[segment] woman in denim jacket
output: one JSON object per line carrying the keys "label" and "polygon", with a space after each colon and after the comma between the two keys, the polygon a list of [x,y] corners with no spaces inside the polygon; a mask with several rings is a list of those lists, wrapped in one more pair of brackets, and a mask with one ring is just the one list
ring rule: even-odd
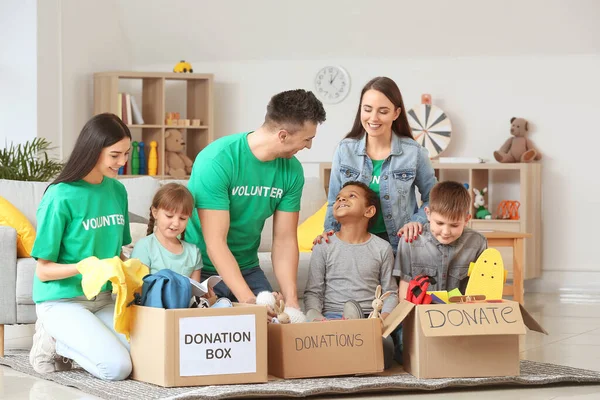
{"label": "woman in denim jacket", "polygon": [[[349,181],[359,181],[368,185],[380,195],[380,207],[376,222],[368,231],[390,242],[395,253],[400,238],[404,233],[406,241],[413,241],[422,231],[422,225],[427,221],[424,208],[428,204],[429,192],[437,181],[427,150],[414,140],[407,119],[400,90],[394,81],[386,77],[377,77],[368,82],[362,90],[360,103],[352,129],[337,147],[333,160],[329,185],[328,202],[325,224],[325,232],[315,239],[315,243],[339,230],[340,226],[333,217],[333,206],[342,186]],[[415,185],[419,190],[423,204],[418,208],[415,192]]]}

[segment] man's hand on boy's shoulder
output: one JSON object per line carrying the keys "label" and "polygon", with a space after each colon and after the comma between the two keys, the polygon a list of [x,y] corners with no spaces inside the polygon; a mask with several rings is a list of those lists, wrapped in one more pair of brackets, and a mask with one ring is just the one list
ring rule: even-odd
{"label": "man's hand on boy's shoulder", "polygon": [[411,242],[417,239],[418,236],[422,234],[423,230],[423,225],[418,222],[408,222],[398,231],[397,236],[399,237],[403,237],[405,242]]}

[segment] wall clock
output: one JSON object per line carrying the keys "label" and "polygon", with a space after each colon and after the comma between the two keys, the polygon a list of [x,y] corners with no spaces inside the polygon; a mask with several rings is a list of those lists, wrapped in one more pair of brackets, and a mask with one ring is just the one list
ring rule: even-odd
{"label": "wall clock", "polygon": [[350,77],[348,73],[344,68],[337,66],[326,66],[317,72],[314,83],[315,85],[316,94],[324,103],[335,104],[340,102],[346,98],[350,90]]}

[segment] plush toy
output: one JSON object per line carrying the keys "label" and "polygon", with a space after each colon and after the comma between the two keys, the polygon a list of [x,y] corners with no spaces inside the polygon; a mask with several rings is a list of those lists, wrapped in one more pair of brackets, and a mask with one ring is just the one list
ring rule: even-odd
{"label": "plush toy", "polygon": [[483,188],[481,192],[477,189],[473,188],[475,195],[474,205],[476,209],[475,218],[478,219],[491,219],[492,217],[490,211],[486,208],[485,204],[484,195],[487,191],[487,188]]}
{"label": "plush toy", "polygon": [[280,294],[277,299],[272,292],[266,291],[262,291],[257,295],[256,300],[256,305],[263,305],[271,307],[277,314],[281,314],[279,313],[278,308],[285,313],[288,318],[290,323],[298,323],[307,322],[307,318],[301,310],[291,307],[287,307],[284,303]]}
{"label": "plush toy", "polygon": [[275,304],[274,311],[276,312],[277,316],[276,318],[273,318],[272,322],[275,323],[284,324],[288,324],[292,321],[291,320],[290,316],[285,312],[285,304],[283,300],[279,300],[279,304]]}
{"label": "plush toy", "polygon": [[184,179],[186,175],[191,173],[193,162],[184,152],[185,144],[182,133],[178,130],[170,129],[165,132],[165,161],[166,159],[165,168],[165,173],[179,179]]}
{"label": "plush toy", "polygon": [[494,156],[497,161],[501,163],[530,162],[541,159],[542,157],[541,153],[535,149],[533,144],[526,136],[528,129],[528,123],[525,119],[512,117],[511,122],[511,134],[515,137],[509,138],[499,150],[494,152]]}
{"label": "plush toy", "polygon": [[376,318],[381,319],[381,315],[380,313],[383,307],[384,301],[389,296],[394,292],[388,291],[382,295],[382,289],[381,285],[378,285],[375,294],[375,298],[372,302],[373,311],[369,314],[368,318]]}

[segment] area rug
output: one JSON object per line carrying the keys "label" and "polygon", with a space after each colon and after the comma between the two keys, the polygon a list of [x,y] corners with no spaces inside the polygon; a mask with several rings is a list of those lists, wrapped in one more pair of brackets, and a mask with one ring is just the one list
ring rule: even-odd
{"label": "area rug", "polygon": [[54,373],[42,376],[34,372],[28,361],[28,352],[24,350],[13,350],[8,352],[4,358],[0,358],[0,364],[8,366],[20,372],[40,378],[50,380],[62,385],[74,387],[84,392],[104,399],[125,400],[136,398],[168,400],[175,399],[224,399],[248,397],[305,397],[317,395],[374,392],[387,392],[429,390],[480,386],[515,385],[541,385],[561,383],[600,383],[600,372],[531,361],[521,360],[521,375],[516,377],[425,379],[418,379],[406,373],[399,373],[382,376],[341,377],[286,380],[275,380],[262,384],[246,384],[198,387],[164,388],[150,384],[129,380],[118,382],[106,382],[93,377],[82,369],[76,369],[71,371]]}

